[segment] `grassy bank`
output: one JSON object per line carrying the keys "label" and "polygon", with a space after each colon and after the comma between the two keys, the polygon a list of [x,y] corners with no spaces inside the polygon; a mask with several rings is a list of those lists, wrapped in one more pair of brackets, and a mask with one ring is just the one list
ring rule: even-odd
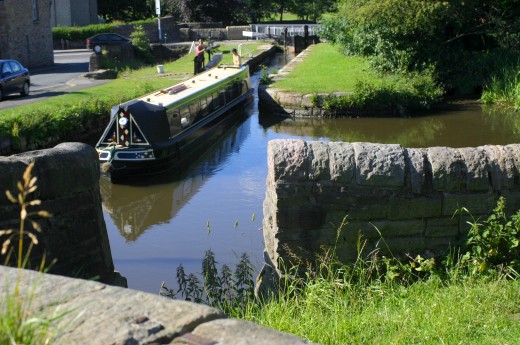
{"label": "grassy bank", "polygon": [[279,300],[260,307],[252,306],[241,317],[267,327],[290,333],[321,344],[515,344],[520,337],[520,311],[518,307],[518,301],[520,297],[520,281],[510,281],[499,279],[489,281],[483,280],[446,284],[436,280],[431,280],[415,284],[409,287],[376,284],[366,287],[365,291],[355,288],[347,288],[344,281],[317,280],[308,282],[296,296],[283,295]]}
{"label": "grassy bank", "polygon": [[285,91],[306,94],[345,92],[351,94],[341,97],[329,97],[315,104],[329,110],[334,110],[338,111],[350,108],[369,109],[404,115],[408,115],[409,111],[427,110],[442,100],[443,89],[435,83],[433,77],[428,73],[403,75],[378,73],[369,66],[369,61],[365,58],[344,55],[334,45],[323,43],[312,47],[307,57],[296,65],[294,69],[280,80],[273,83],[272,86]]}
{"label": "grassy bank", "polygon": [[[173,62],[164,64],[164,74],[158,76],[156,66],[148,67],[133,71],[129,69],[120,73],[118,78],[103,85],[74,92],[50,98],[46,100],[18,107],[0,111],[0,138],[12,138],[14,151],[21,151],[39,149],[66,140],[77,140],[88,133],[93,129],[102,128],[108,120],[110,107],[143,95],[154,90],[168,86],[190,77],[193,72],[193,57],[191,53]],[[218,50],[223,53],[222,63],[232,63],[232,57],[230,53],[232,46],[221,45]],[[258,53],[257,48],[260,44],[252,43],[247,47],[254,55]]]}

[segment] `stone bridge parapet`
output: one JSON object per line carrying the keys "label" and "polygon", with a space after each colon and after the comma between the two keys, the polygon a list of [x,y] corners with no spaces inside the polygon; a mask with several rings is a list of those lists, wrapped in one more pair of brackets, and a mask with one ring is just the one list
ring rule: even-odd
{"label": "stone bridge parapet", "polygon": [[[329,248],[335,246],[339,259],[346,262],[356,260],[359,237],[368,252],[377,248],[385,255],[421,254],[432,255],[444,253],[469,229],[467,221],[488,215],[496,205],[497,198],[504,196],[509,212],[520,209],[520,144],[466,148],[433,147],[427,148],[404,148],[397,144],[388,144],[332,142],[308,142],[301,140],[272,140],[268,146],[268,164],[267,187],[263,208],[263,228],[268,258],[275,264],[282,258],[287,265],[295,255],[303,260],[314,260],[324,246]],[[471,214],[456,212],[462,207],[467,208]]]}
{"label": "stone bridge parapet", "polygon": [[[53,216],[47,218],[31,217],[41,226],[41,232],[34,232],[27,220],[26,230],[33,232],[40,242],[32,251],[33,268],[37,268],[45,254],[46,267],[50,265],[50,272],[62,275],[91,279],[95,278],[111,284],[118,275],[114,273],[114,267],[106,227],[103,216],[99,186],[100,173],[97,154],[93,147],[79,143],[62,143],[51,149],[32,151],[6,157],[0,156],[0,230],[9,229],[18,230],[20,222],[20,205],[11,203],[5,196],[5,191],[9,190],[16,197],[18,193],[17,183],[22,180],[23,173],[30,163],[34,162],[32,176],[37,178],[36,191],[30,195],[30,200],[35,198],[41,200],[41,205],[28,207],[28,211],[45,210]],[[0,260],[4,264],[4,257],[0,255]],[[1,244],[5,238],[0,238]]]}

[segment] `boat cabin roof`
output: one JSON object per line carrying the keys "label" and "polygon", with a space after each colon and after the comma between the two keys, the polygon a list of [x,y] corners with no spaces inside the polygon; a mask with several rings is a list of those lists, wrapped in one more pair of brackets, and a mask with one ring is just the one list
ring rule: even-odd
{"label": "boat cabin roof", "polygon": [[205,89],[211,89],[211,86],[239,74],[248,68],[247,66],[238,67],[225,65],[221,65],[198,74],[187,80],[169,87],[154,92],[141,97],[137,99],[147,103],[166,107],[182,99],[187,98]]}

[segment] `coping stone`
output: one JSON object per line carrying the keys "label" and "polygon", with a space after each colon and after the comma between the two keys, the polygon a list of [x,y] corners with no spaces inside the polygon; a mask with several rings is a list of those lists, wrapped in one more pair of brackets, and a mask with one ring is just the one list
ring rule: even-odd
{"label": "coping stone", "polygon": [[221,311],[205,305],[184,301],[171,299],[157,295],[134,290],[111,286],[96,282],[42,273],[3,266],[0,266],[0,291],[5,294],[19,286],[22,300],[29,302],[25,305],[36,315],[49,318],[60,313],[65,314],[56,321],[56,337],[51,343],[58,345],[83,344],[102,345],[125,345],[166,344],[183,335],[194,331],[210,339],[223,339],[219,344],[292,344],[296,345],[308,343],[295,336],[271,330],[252,323],[236,319],[222,320],[217,323],[211,322],[226,317]]}

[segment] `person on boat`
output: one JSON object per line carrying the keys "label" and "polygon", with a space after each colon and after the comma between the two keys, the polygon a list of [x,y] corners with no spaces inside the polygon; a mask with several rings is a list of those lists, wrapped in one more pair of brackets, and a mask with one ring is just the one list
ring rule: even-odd
{"label": "person on boat", "polygon": [[195,50],[194,67],[194,74],[197,74],[203,71],[204,67],[204,51],[205,51],[202,39],[197,43]]}
{"label": "person on boat", "polygon": [[238,54],[237,50],[234,47],[231,51],[233,55],[233,64],[236,66],[240,66],[241,64],[241,58]]}

